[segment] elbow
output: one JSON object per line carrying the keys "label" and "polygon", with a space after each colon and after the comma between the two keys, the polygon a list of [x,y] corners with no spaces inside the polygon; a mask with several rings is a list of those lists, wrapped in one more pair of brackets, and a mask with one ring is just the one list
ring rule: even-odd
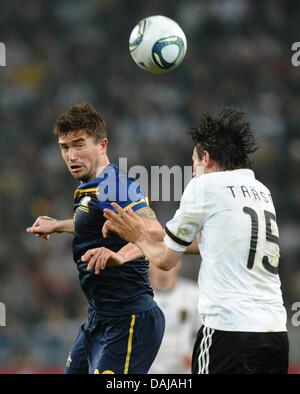
{"label": "elbow", "polygon": [[160,264],[156,264],[156,267],[160,269],[161,270],[165,271],[169,271],[174,267],[170,267],[169,265],[158,263]]}
{"label": "elbow", "polygon": [[160,259],[162,260],[157,260],[154,264],[156,267],[164,271],[169,271],[174,268],[177,264],[178,263],[174,263],[168,260]]}

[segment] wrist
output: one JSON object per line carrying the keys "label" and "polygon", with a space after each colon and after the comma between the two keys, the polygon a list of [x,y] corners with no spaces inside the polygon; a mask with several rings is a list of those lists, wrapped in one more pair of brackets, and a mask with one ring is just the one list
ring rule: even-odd
{"label": "wrist", "polygon": [[151,239],[148,235],[147,233],[140,233],[136,238],[134,244],[142,250],[143,250],[143,247],[148,244],[149,240],[151,241]]}
{"label": "wrist", "polygon": [[54,219],[54,223],[53,232],[54,232],[58,233],[63,232],[62,228],[62,224],[61,222],[63,221]]}
{"label": "wrist", "polygon": [[126,262],[128,259],[126,253],[122,251],[118,251],[116,254],[118,255],[120,259],[122,264]]}

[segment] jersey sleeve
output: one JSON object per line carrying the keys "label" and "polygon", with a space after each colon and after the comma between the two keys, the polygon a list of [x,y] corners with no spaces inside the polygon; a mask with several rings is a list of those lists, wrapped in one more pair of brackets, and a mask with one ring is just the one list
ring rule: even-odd
{"label": "jersey sleeve", "polygon": [[166,234],[164,238],[164,241],[168,248],[177,252],[184,252],[191,243],[195,237],[200,231],[206,216],[204,204],[204,185],[200,177],[198,177],[191,180],[185,189],[181,199],[180,206],[171,220],[167,222],[165,229]]}
{"label": "jersey sleeve", "polygon": [[119,173],[114,175],[110,174],[106,182],[102,182],[99,186],[99,208],[103,210],[106,208],[115,211],[111,204],[114,202],[118,203],[124,210],[132,209],[134,212],[142,208],[149,206],[148,199],[137,181],[133,179],[128,177],[124,174]]}

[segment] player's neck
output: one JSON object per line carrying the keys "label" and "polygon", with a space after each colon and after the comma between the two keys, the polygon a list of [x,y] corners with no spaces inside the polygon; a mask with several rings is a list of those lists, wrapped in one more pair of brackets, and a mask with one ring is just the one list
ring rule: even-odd
{"label": "player's neck", "polygon": [[91,174],[90,175],[88,179],[87,178],[83,180],[83,179],[79,182],[84,183],[85,183],[89,182],[98,177],[99,177],[104,170],[110,163],[110,162],[107,156],[106,156],[97,167],[93,173]]}
{"label": "player's neck", "polygon": [[98,167],[97,167],[95,176],[96,178],[100,176],[103,171],[110,163],[110,162],[107,156],[100,162],[102,163],[99,163]]}
{"label": "player's neck", "polygon": [[204,172],[205,174],[217,172],[225,171],[224,169],[220,167],[216,164],[214,164],[214,165],[208,168],[206,168]]}

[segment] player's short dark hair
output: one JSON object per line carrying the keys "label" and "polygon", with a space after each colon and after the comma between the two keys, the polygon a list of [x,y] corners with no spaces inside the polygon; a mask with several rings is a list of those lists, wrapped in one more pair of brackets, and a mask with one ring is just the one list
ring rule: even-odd
{"label": "player's short dark hair", "polygon": [[231,170],[241,168],[247,168],[251,167],[251,163],[248,157],[248,154],[255,152],[258,148],[249,122],[246,121],[243,112],[239,110],[231,108],[226,108],[215,116],[205,113],[201,115],[198,127],[193,128],[190,132],[200,160],[206,150],[212,159],[214,159],[221,169],[226,170]]}
{"label": "player's short dark hair", "polygon": [[60,115],[57,120],[54,127],[54,133],[57,137],[61,136],[66,135],[72,132],[76,132],[80,130],[84,130],[89,135],[93,137],[96,143],[102,139],[107,137],[107,131],[105,122],[99,113],[89,102],[84,102],[79,104],[74,105],[69,111]]}

